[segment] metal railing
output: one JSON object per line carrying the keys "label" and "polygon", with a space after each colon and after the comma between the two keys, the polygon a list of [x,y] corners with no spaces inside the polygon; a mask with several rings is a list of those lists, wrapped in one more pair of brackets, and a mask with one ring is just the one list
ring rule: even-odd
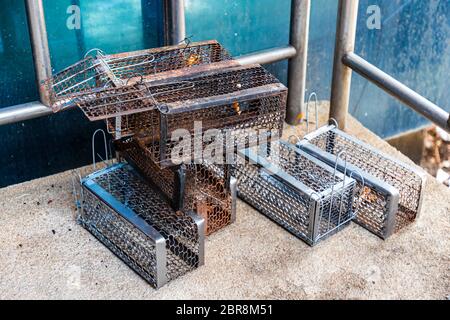
{"label": "metal railing", "polygon": [[[310,0],[292,0],[291,37],[291,44],[285,47],[269,49],[235,58],[242,64],[249,64],[254,63],[265,64],[283,60],[290,59],[289,68],[289,82],[292,89],[289,94],[289,105],[288,109],[293,111],[288,119],[290,123],[296,120],[298,114],[304,111],[304,89],[306,78],[306,69]],[[40,83],[51,76],[51,66],[42,0],[26,0],[27,10],[36,75],[36,79],[40,92],[40,101],[17,105],[0,109],[0,125],[4,125],[31,119],[52,114],[52,110],[49,106],[48,93]],[[184,6],[184,0],[164,0],[165,32],[165,40],[167,45],[173,45],[182,42],[186,37]]]}
{"label": "metal railing", "polygon": [[335,51],[333,72],[332,91],[330,102],[330,118],[336,119],[343,130],[346,125],[346,119],[348,112],[350,94],[352,71],[356,72],[408,106],[440,127],[450,133],[450,114],[389,75],[368,62],[354,53],[354,49],[358,14],[359,0],[339,0]]}
{"label": "metal railing", "polygon": [[[445,111],[358,56],[354,54],[354,50],[359,0],[339,0],[332,86],[330,116],[338,121],[342,128],[345,128],[349,102],[352,71],[357,72],[431,121],[450,133],[450,114]],[[289,59],[289,91],[286,121],[290,124],[295,124],[303,117],[305,109],[305,95],[307,52],[309,28],[310,0],[292,0],[291,11],[290,44],[284,47],[274,48],[245,55],[235,58],[242,64],[258,63],[263,64]],[[48,92],[40,83],[51,75],[51,66],[42,0],[25,0],[30,31],[30,37],[40,97],[40,102],[33,102],[0,109],[0,126],[52,114],[51,109],[47,107],[48,103]],[[184,7],[184,0],[164,0],[165,30],[165,40],[167,45],[176,44],[186,39]]]}

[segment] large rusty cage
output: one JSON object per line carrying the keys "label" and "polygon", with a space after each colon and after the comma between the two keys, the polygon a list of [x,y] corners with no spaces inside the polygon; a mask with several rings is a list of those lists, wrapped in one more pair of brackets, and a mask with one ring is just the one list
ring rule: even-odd
{"label": "large rusty cage", "polygon": [[83,95],[101,91],[107,88],[132,86],[134,83],[157,76],[162,77],[169,77],[168,73],[183,69],[212,64],[233,59],[226,50],[215,40],[178,45],[124,53],[107,55],[100,50],[96,49],[91,50],[86,54],[84,59],[64,69],[43,83],[50,93],[50,102],[55,112],[73,106],[76,98],[83,99]]}
{"label": "large rusty cage", "polygon": [[[179,162],[192,160],[195,142],[202,138],[198,131],[218,130],[222,144],[231,141],[232,146],[244,146],[249,145],[254,133],[263,132],[274,133],[277,137],[281,134],[285,112],[287,89],[274,77],[261,67],[256,65],[241,67],[231,67],[224,70],[216,70],[202,73],[184,78],[172,79],[170,84],[151,84],[152,97],[157,101],[154,109],[144,112],[123,117],[108,117],[108,128],[113,135],[121,137],[138,133],[154,161],[163,167],[174,165],[173,157]],[[181,156],[173,150],[176,145],[180,148],[188,151],[188,158]],[[179,141],[176,137],[182,136],[190,138]],[[203,148],[205,143],[201,141]],[[196,127],[197,123],[201,128]]]}

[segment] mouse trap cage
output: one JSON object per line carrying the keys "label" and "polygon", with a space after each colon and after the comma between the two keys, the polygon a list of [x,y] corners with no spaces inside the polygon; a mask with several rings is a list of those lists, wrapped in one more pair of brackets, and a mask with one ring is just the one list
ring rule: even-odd
{"label": "mouse trap cage", "polygon": [[[89,76],[83,71],[63,71],[48,81],[52,87],[52,95],[56,97],[55,110],[75,105],[79,107],[90,121],[106,120],[109,133],[116,139],[139,135],[143,140],[155,163],[164,168],[176,164],[171,160],[174,155],[178,163],[192,159],[179,158],[175,147],[180,146],[180,142],[173,139],[182,133],[190,138],[191,151],[194,151],[195,141],[202,140],[204,131],[213,130],[220,130],[222,140],[231,141],[231,148],[250,146],[250,140],[256,136],[255,132],[273,132],[277,137],[281,134],[285,112],[287,93],[287,88],[272,75],[259,65],[240,66],[236,61],[232,60],[223,48],[218,43],[212,42],[157,49],[143,52],[117,55],[113,58],[97,52],[95,58],[86,57],[95,67],[88,67]],[[168,67],[161,67],[162,72],[148,66],[162,59],[155,57],[160,50],[161,56],[180,57],[182,63],[173,63],[173,70],[167,71]],[[130,62],[115,68],[106,62],[137,56],[141,57],[137,62]],[[186,61],[193,54],[199,56],[211,55],[215,58],[201,58],[195,63],[186,65]],[[59,89],[58,84],[75,81],[75,85],[71,84],[68,88]],[[201,141],[203,148],[207,144]],[[144,60],[141,56],[148,54]]]}
{"label": "mouse trap cage", "polygon": [[80,224],[98,239],[102,243],[155,288],[159,288],[168,282],[204,264],[204,219],[191,211],[175,211],[155,189],[150,185],[128,164],[120,163],[101,170],[81,179],[81,188],[76,194],[80,197],[78,201],[80,208],[78,219]]}
{"label": "mouse trap cage", "polygon": [[[366,185],[362,192],[359,192],[361,205],[356,216],[355,221],[373,233],[385,239],[395,232],[414,221],[421,211],[425,180],[424,173],[381,152],[371,146],[340,130],[333,124],[319,129],[305,136],[303,140],[298,144],[301,149],[313,155],[322,161],[331,164],[338,153],[345,153],[349,172],[360,172],[353,177],[359,181],[359,188],[361,188],[362,175]],[[339,165],[341,172],[343,169],[343,164]]]}
{"label": "mouse trap cage", "polygon": [[[107,89],[98,94],[77,103],[91,121],[106,119],[108,129],[115,139],[137,135],[155,163],[162,167],[168,167],[174,165],[173,157],[178,163],[191,161],[195,144],[199,139],[203,149],[207,143],[203,141],[203,133],[213,129],[223,143],[230,141],[231,147],[250,144],[250,140],[262,131],[280,135],[283,127],[287,93],[287,88],[258,64],[206,71],[149,83],[137,83],[133,87]],[[175,148],[182,149],[188,148],[188,158],[180,157]],[[182,136],[182,141],[175,138]]]}
{"label": "mouse trap cage", "polygon": [[131,52],[107,55],[99,49],[93,49],[87,52],[84,59],[59,72],[43,83],[50,93],[51,106],[55,112],[64,109],[75,106],[78,99],[84,99],[83,96],[97,93],[107,88],[132,86],[136,83],[153,79],[162,79],[174,76],[181,70],[194,68],[205,65],[214,67],[217,63],[224,62],[224,67],[228,62],[235,64],[226,50],[216,40],[206,41],[151,49]]}
{"label": "mouse trap cage", "polygon": [[321,240],[337,232],[347,225],[354,217],[353,202],[356,183],[354,179],[344,175],[333,168],[302,151],[292,144],[282,141],[276,141],[266,145],[239,150],[238,154],[241,159],[234,167],[234,174],[237,179],[239,197],[256,209],[290,232],[310,245],[314,245]]}

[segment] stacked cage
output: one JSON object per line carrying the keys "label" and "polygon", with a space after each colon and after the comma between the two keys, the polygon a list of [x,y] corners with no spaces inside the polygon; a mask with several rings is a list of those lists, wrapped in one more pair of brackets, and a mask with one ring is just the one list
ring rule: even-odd
{"label": "stacked cage", "polygon": [[[45,83],[51,93],[51,103],[55,112],[77,106],[90,121],[105,121],[108,131],[113,137],[116,150],[123,163],[97,172],[82,180],[82,194],[80,222],[103,243],[156,288],[203,263],[203,234],[209,235],[234,222],[236,214],[236,179],[231,176],[231,166],[226,164],[228,151],[232,153],[240,146],[250,146],[257,141],[258,132],[281,135],[286,101],[287,89],[259,65],[240,66],[216,40],[197,43],[120,54],[108,55],[97,49],[89,51],[83,60],[55,75]],[[211,150],[210,156],[203,156],[203,150]],[[183,137],[177,141],[174,137]],[[209,134],[210,140],[204,139]]]}
{"label": "stacked cage", "polygon": [[168,78],[181,70],[202,66],[215,65],[221,67],[220,61],[226,66],[227,62],[234,64],[226,50],[216,41],[197,42],[187,45],[171,46],[132,52],[108,55],[98,49],[89,50],[84,59],[54,75],[43,84],[51,94],[51,102],[53,110],[57,111],[74,106],[78,97],[82,101],[84,95],[102,91],[107,88],[134,86],[135,83],[150,79]]}
{"label": "stacked cage", "polygon": [[[131,136],[135,136],[145,148],[149,156],[161,167],[167,167],[197,159],[195,144],[200,144],[197,149],[204,150],[209,143],[203,139],[204,132],[215,136],[216,142],[222,144],[222,149],[249,145],[256,142],[257,133],[266,132],[279,136],[282,130],[286,104],[287,90],[279,81],[259,65],[251,65],[204,71],[195,71],[189,70],[181,76],[149,82],[141,82],[125,87],[105,89],[74,99],[90,121],[106,119],[109,132],[117,139]],[[183,150],[184,154],[180,154],[179,150]],[[176,137],[183,137],[181,141]]]}
{"label": "stacked cage", "polygon": [[[229,170],[227,154],[233,154],[236,148],[251,145],[257,142],[259,134],[279,136],[283,128],[287,91],[286,87],[259,65],[243,66],[232,60],[224,48],[214,41],[155,49],[126,54],[108,55],[96,51],[94,57],[90,57],[56,75],[48,84],[54,92],[55,110],[71,105],[77,105],[90,121],[105,120],[109,131],[116,141],[122,142],[124,158],[147,177],[150,182],[159,188],[174,208],[197,210],[207,219],[206,226],[208,235],[235,220],[235,186]],[[197,163],[186,167],[180,167],[180,163]],[[210,153],[204,157],[202,152],[211,149]],[[211,136],[210,140],[205,139],[207,135]]]}

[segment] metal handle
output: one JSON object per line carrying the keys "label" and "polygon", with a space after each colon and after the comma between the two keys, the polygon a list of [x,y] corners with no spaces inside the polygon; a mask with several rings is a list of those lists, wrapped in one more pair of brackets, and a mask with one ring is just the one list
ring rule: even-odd
{"label": "metal handle", "polygon": [[345,192],[345,183],[347,172],[347,155],[346,151],[343,150],[336,155],[336,159],[334,169],[333,178],[333,182],[331,196],[329,212],[328,217],[328,224],[327,229],[329,229],[330,225],[331,215],[333,204],[333,202],[334,192],[337,174],[337,170],[339,159],[342,159],[342,155],[345,155],[344,162],[344,175],[342,185],[343,183],[343,187],[340,200],[339,211],[338,224],[339,226],[341,218],[342,212],[342,208]]}
{"label": "metal handle", "polygon": [[95,138],[97,134],[97,133],[101,132],[103,134],[104,144],[105,154],[106,158],[105,160],[101,159],[104,161],[108,161],[109,159],[107,144],[107,140],[105,132],[101,129],[97,129],[94,133],[92,137],[92,148],[93,166],[94,170],[96,170],[96,163],[95,144]]}
{"label": "metal handle", "polygon": [[93,48],[89,50],[85,53],[84,58],[85,60],[91,53],[95,52],[96,53],[95,57],[104,57],[105,55],[104,51],[98,48]]}
{"label": "metal handle", "polygon": [[[73,170],[72,173],[71,181],[72,181],[73,194],[76,207],[76,208],[80,210],[80,216],[83,212],[83,206],[84,196],[83,189],[81,186],[82,182],[82,178],[80,174],[77,170]],[[77,188],[77,183],[79,183],[80,188],[78,193]]]}
{"label": "metal handle", "polygon": [[329,125],[332,125],[336,127],[337,128],[339,128],[339,124],[337,120],[333,118],[330,118],[329,121]]}
{"label": "metal handle", "polygon": [[317,131],[318,127],[319,118],[318,109],[318,101],[317,94],[314,92],[312,92],[309,97],[308,100],[306,108],[306,120],[307,134],[309,134],[310,133],[309,128],[309,108],[312,100],[314,97],[315,111],[315,128]]}

